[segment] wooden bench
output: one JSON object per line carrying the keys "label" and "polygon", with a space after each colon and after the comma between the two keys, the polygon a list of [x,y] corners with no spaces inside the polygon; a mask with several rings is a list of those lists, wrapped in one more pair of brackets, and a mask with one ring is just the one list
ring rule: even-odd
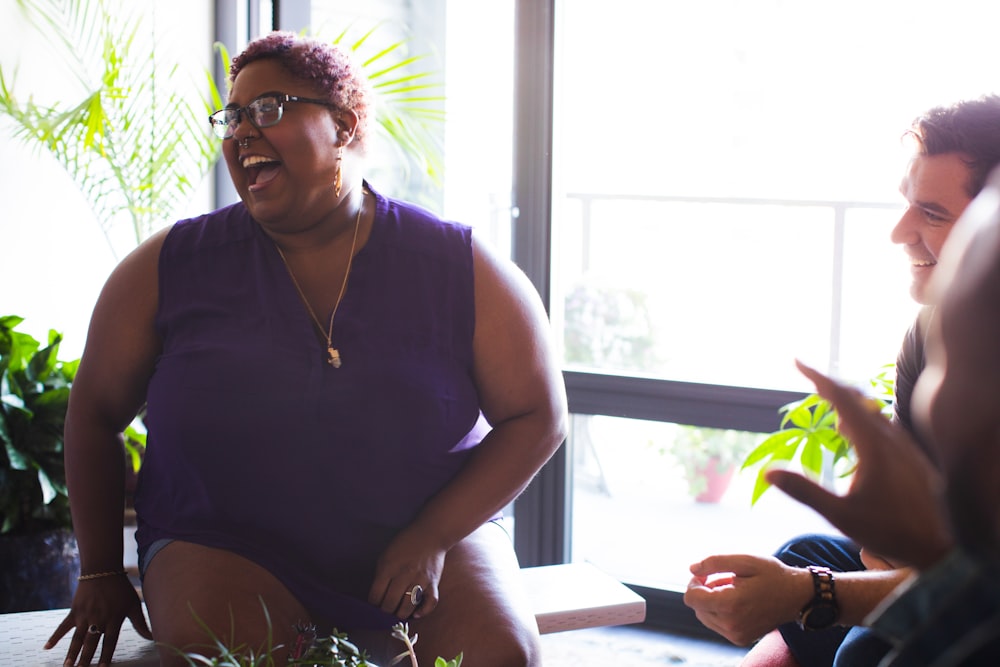
{"label": "wooden bench", "polygon": [[525,568],[521,570],[534,609],[539,632],[543,634],[587,628],[640,623],[645,620],[646,607],[644,598],[593,565],[586,563],[572,563],[568,564]]}
{"label": "wooden bench", "polygon": [[[645,620],[645,600],[630,589],[592,565],[586,562],[521,569],[534,607],[539,630],[543,634],[594,627],[640,623]],[[41,647],[65,615],[66,609],[0,615],[0,666],[61,667],[68,641],[65,637],[53,650],[45,651]],[[141,638],[127,621],[122,628],[114,664],[125,666],[153,666],[158,664],[157,652],[153,643]]]}

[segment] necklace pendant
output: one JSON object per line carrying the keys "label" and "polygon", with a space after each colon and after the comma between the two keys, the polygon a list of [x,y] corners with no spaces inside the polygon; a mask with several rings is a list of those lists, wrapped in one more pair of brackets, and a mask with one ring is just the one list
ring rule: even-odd
{"label": "necklace pendant", "polygon": [[327,351],[329,356],[328,363],[335,368],[340,368],[342,364],[340,356],[339,351],[331,346],[328,346]]}

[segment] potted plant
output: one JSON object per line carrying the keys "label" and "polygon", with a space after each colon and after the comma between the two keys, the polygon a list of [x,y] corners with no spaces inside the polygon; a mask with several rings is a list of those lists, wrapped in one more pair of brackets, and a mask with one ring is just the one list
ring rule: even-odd
{"label": "potted plant", "polygon": [[[779,429],[769,435],[743,459],[741,470],[760,466],[751,499],[754,505],[771,486],[764,476],[771,467],[797,464],[804,473],[818,480],[827,472],[831,477],[844,478],[854,473],[855,460],[852,445],[837,431],[837,415],[830,402],[814,393],[800,400],[783,406],[778,410],[782,416]],[[891,404],[894,386],[894,364],[887,364],[869,381],[870,397],[887,416],[891,416]]]}
{"label": "potted plant", "polygon": [[3,446],[0,450],[0,613],[37,610],[70,606],[80,565],[73,536],[63,461],[63,428],[71,385],[79,362],[58,360],[61,335],[52,329],[44,346],[30,335],[15,329],[24,319],[10,315],[0,317],[0,442]]}
{"label": "potted plant", "polygon": [[673,443],[670,452],[682,467],[689,492],[696,502],[709,503],[719,502],[727,489],[739,464],[754,445],[756,434],[728,429],[717,429],[683,425]]}

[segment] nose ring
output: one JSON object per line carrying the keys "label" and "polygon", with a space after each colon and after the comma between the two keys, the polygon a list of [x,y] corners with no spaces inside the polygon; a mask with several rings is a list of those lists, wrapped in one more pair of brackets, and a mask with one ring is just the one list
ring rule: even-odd
{"label": "nose ring", "polygon": [[249,145],[250,138],[248,137],[243,137],[245,138],[239,140],[238,143],[239,147],[244,149],[248,147]]}

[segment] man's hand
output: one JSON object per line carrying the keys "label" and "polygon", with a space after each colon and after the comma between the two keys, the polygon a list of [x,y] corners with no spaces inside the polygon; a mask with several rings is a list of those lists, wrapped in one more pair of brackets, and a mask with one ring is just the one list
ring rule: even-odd
{"label": "man's hand", "polygon": [[711,556],[691,566],[692,577],[684,596],[684,603],[694,610],[697,617],[703,624],[737,645],[747,646],[780,625],[794,620],[813,594],[812,576],[807,570],[788,566],[775,558],[744,555]]}
{"label": "man's hand", "polygon": [[815,509],[839,529],[865,547],[894,562],[908,563],[923,569],[943,558],[952,544],[940,500],[941,476],[904,429],[890,422],[872,408],[869,400],[857,391],[842,385],[798,361],[799,370],[813,381],[820,396],[828,400],[838,412],[839,429],[854,447],[858,457],[858,466],[846,496],[838,496],[800,475],[789,471],[773,470],[767,473],[767,480],[793,498]]}

